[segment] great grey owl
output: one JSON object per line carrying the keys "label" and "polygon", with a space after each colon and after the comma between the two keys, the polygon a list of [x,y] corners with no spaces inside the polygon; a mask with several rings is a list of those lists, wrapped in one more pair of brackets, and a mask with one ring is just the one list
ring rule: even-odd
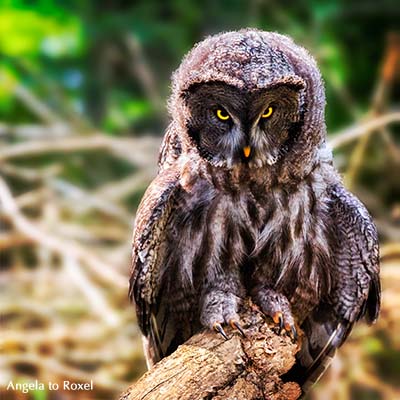
{"label": "great grey owl", "polygon": [[137,213],[133,242],[133,260],[129,294],[135,303],[138,321],[144,337],[146,355],[149,366],[168,355],[195,333],[205,327],[216,330],[225,336],[223,326],[228,323],[242,331],[237,311],[241,301],[249,295],[261,310],[295,338],[297,325],[305,334],[293,375],[305,390],[316,380],[327,361],[346,338],[357,320],[366,315],[367,322],[375,322],[380,305],[379,259],[376,228],[363,204],[343,187],[341,180],[332,163],[332,155],[326,145],[325,106],[324,88],[318,68],[309,53],[286,36],[251,29],[208,37],[192,49],[174,74],[169,109],[172,119],[165,136],[160,153],[158,174],[145,193]]}

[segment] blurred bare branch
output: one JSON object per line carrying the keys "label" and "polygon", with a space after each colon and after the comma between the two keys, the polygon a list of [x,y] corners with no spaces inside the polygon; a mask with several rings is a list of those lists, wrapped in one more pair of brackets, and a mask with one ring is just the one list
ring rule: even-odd
{"label": "blurred bare branch", "polygon": [[0,178],[0,197],[3,214],[8,217],[16,228],[22,233],[35,242],[67,257],[72,256],[76,258],[89,267],[100,277],[106,282],[110,283],[123,288],[127,288],[127,281],[125,277],[121,275],[116,270],[112,271],[109,265],[105,263],[76,243],[68,242],[46,232],[32,223],[21,214],[13,198],[9,189],[3,179]]}
{"label": "blurred bare branch", "polygon": [[147,137],[125,139],[119,138],[114,138],[101,134],[98,134],[87,137],[83,136],[72,137],[60,139],[31,141],[3,146],[0,150],[0,162],[11,159],[38,155],[46,153],[53,153],[62,152],[63,154],[80,151],[108,150],[131,162],[139,167],[148,167],[155,164],[154,160],[149,159],[148,154],[156,154],[161,142],[160,138],[145,136]]}
{"label": "blurred bare branch", "polygon": [[400,122],[400,112],[398,111],[385,114],[355,125],[340,132],[332,135],[329,141],[329,144],[332,148],[337,149],[360,138],[365,135],[368,135],[374,131],[384,127],[392,123],[396,122]]}
{"label": "blurred bare branch", "polygon": [[76,259],[70,256],[65,256],[64,261],[65,269],[69,277],[69,282],[76,284],[78,288],[82,291],[87,298],[95,315],[104,320],[107,325],[116,328],[120,323],[120,317],[108,303],[99,289],[94,285],[92,283],[78,263]]}
{"label": "blurred bare branch", "polygon": [[88,209],[96,209],[106,214],[117,218],[130,227],[133,225],[132,219],[132,215],[116,204],[110,202],[105,198],[92,193],[87,192],[80,188],[64,180],[57,178],[57,179],[48,179],[48,186],[67,199],[72,212],[80,214],[87,212]]}
{"label": "blurred bare branch", "polygon": [[24,85],[18,83],[14,88],[14,95],[34,114],[44,122],[51,124],[60,121],[60,119],[53,110],[52,110]]}
{"label": "blurred bare branch", "polygon": [[154,173],[153,169],[149,171],[145,169],[137,173],[131,175],[121,180],[116,182],[112,182],[105,185],[96,190],[96,194],[111,201],[117,201],[129,195],[138,188],[143,187],[147,184]]}
{"label": "blurred bare branch", "polygon": [[[384,57],[380,74],[373,94],[369,111],[365,118],[367,121],[375,118],[385,112],[388,109],[390,93],[395,81],[397,74],[397,67],[400,63],[400,40],[398,35],[394,34],[389,36],[387,41],[386,52]],[[346,182],[350,190],[353,186],[357,176],[363,164],[363,160],[370,141],[372,130],[367,130],[357,143],[349,159],[349,164],[346,173]],[[387,143],[392,143],[389,139],[385,126],[379,127],[379,132]]]}
{"label": "blurred bare branch", "polygon": [[128,53],[128,57],[126,57],[127,63],[132,76],[143,87],[144,91],[156,110],[161,110],[164,103],[156,87],[156,81],[154,76],[151,71],[151,69],[146,60],[143,53],[143,50],[139,41],[133,34],[127,34],[125,37],[125,42]]}
{"label": "blurred bare branch", "polygon": [[381,253],[381,260],[399,258],[400,260],[400,238],[398,242],[388,243],[381,247],[380,253]]}
{"label": "blurred bare branch", "polygon": [[74,132],[73,129],[64,122],[52,123],[46,125],[42,124],[26,124],[12,125],[0,122],[0,137],[5,138],[12,138],[22,140],[27,140],[50,139],[58,138],[73,135]]}

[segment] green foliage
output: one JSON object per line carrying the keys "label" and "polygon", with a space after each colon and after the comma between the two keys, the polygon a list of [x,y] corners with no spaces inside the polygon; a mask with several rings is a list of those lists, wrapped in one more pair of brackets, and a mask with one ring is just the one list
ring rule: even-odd
{"label": "green foliage", "polygon": [[56,13],[48,15],[43,14],[40,10],[18,9],[3,7],[0,14],[0,36],[2,39],[0,43],[0,51],[8,56],[25,57],[36,57],[45,56],[59,58],[78,53],[81,49],[81,24],[78,18],[72,15],[65,13]]}
{"label": "green foliage", "polygon": [[247,1],[242,0],[218,1],[175,0],[164,2],[156,0],[100,2],[71,0],[67,1],[45,0],[35,1],[7,0],[0,7],[0,76],[7,79],[0,79],[0,115],[14,123],[35,121],[35,116],[27,113],[13,97],[13,85],[21,83],[61,114],[76,113],[93,125],[116,134],[143,131],[161,134],[165,126],[165,109],[156,107],[149,98],[140,76],[135,75],[135,62],[143,62],[127,50],[126,38],[134,37],[141,47],[141,53],[148,67],[158,93],[164,103],[169,93],[169,76],[187,50],[206,35],[224,30],[253,26],[268,30],[276,30],[293,36],[295,40],[305,45],[317,57],[326,82],[328,98],[327,119],[331,131],[351,122],[355,113],[367,107],[382,57],[386,34],[396,23],[395,2],[386,0],[382,2],[345,2],[340,0],[287,2]]}
{"label": "green foliage", "polygon": [[43,390],[34,390],[32,394],[33,400],[48,400],[47,391]]}

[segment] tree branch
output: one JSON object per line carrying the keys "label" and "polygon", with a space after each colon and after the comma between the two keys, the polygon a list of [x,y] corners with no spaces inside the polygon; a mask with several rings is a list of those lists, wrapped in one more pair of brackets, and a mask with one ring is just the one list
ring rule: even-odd
{"label": "tree branch", "polygon": [[271,329],[272,325],[268,324],[256,306],[247,301],[240,314],[247,337],[243,338],[229,327],[226,331],[230,339],[226,341],[214,332],[207,330],[195,335],[168,357],[158,363],[120,396],[119,400],[154,400],[158,399],[169,400],[226,399],[249,400],[256,399],[289,400],[296,400],[301,394],[301,390],[297,383],[291,382],[284,383],[280,377],[292,367],[295,361],[295,355],[299,348],[286,334],[279,335]]}
{"label": "tree branch", "polygon": [[388,125],[396,122],[400,122],[400,112],[394,111],[368,120],[357,124],[338,133],[331,136],[329,143],[330,147],[336,149],[348,144],[357,139],[365,135],[369,134],[373,131],[384,127]]}
{"label": "tree branch", "polygon": [[75,258],[90,268],[95,273],[97,277],[101,278],[109,284],[113,284],[118,287],[126,288],[127,284],[127,279],[105,262],[77,243],[67,241],[55,236],[36,225],[26,218],[20,211],[5,181],[0,176],[0,198],[1,212],[10,219],[15,228],[19,233],[23,234],[32,241],[38,243],[43,247],[65,256],[70,256]]}
{"label": "tree branch", "polygon": [[0,162],[20,157],[30,157],[50,153],[60,152],[64,154],[80,151],[89,151],[106,150],[111,152],[139,167],[148,168],[154,164],[154,160],[148,156],[157,152],[161,142],[160,138],[148,136],[144,137],[128,138],[116,138],[110,137],[102,133],[98,133],[90,136],[79,136],[63,138],[43,140],[32,140],[4,146],[0,149]]}

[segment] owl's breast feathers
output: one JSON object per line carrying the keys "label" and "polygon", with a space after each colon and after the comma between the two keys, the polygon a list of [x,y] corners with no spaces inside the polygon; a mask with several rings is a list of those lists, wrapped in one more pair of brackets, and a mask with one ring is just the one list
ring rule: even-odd
{"label": "owl's breast feathers", "polygon": [[[324,184],[318,174],[300,182],[295,188],[274,187],[266,188],[266,180],[259,181],[233,172],[223,178],[219,174],[209,170],[209,166],[199,164],[195,167],[189,162],[179,164],[179,178],[176,177],[176,170],[172,168],[165,170],[161,175],[173,173],[175,181],[173,203],[167,206],[157,224],[152,241],[157,242],[156,233],[163,229],[164,242],[162,246],[164,257],[162,271],[174,271],[173,282],[170,274],[164,274],[163,287],[185,291],[190,295],[199,292],[210,264],[216,265],[216,274],[219,268],[239,269],[245,280],[251,282],[255,275],[262,274],[272,287],[287,295],[299,319],[304,319],[306,313],[316,305],[322,296],[328,296],[332,283],[331,265],[330,230],[327,197]],[[153,215],[159,215],[160,211],[151,202],[154,196],[160,201],[171,194],[158,191],[156,197],[150,188],[143,203],[153,208]],[[140,230],[141,219],[139,218],[136,230]],[[154,271],[151,278],[155,280]],[[147,242],[143,235],[142,241]]]}

